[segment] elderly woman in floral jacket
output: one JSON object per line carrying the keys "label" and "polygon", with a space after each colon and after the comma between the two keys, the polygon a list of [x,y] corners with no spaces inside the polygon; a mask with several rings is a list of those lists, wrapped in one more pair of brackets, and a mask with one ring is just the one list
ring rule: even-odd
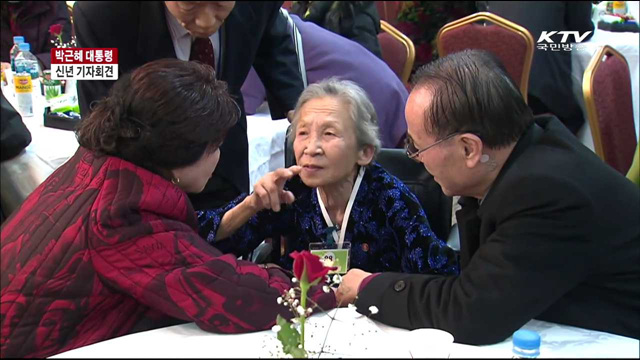
{"label": "elderly woman in floral jacket", "polygon": [[448,275],[459,274],[457,253],[434,234],[423,210],[415,195],[400,180],[383,169],[374,159],[380,147],[376,112],[365,91],[352,81],[330,78],[307,87],[300,97],[296,106],[290,134],[297,165],[286,169],[279,169],[266,175],[255,184],[253,193],[241,195],[225,207],[199,212],[200,234],[221,250],[234,252],[238,255],[254,249],[266,238],[286,238],[284,250],[274,261],[285,268],[291,268],[292,262],[288,252],[309,250],[313,245],[342,248],[341,244],[350,243],[350,266],[372,272],[389,271]]}
{"label": "elderly woman in floral jacket", "polygon": [[[286,308],[277,304],[276,299],[292,285],[289,275],[278,267],[257,265],[220,252],[198,236],[196,215],[186,193],[201,191],[213,172],[220,156],[219,146],[239,115],[239,109],[228,93],[224,83],[216,80],[211,66],[167,58],[148,63],[116,82],[109,97],[99,103],[77,132],[80,147],[75,155],[35,190],[4,224],[1,239],[0,351],[3,357],[44,357],[118,336],[191,320],[204,330],[225,333],[240,333],[267,329],[274,325],[277,314],[291,316]],[[320,287],[313,287],[308,295],[325,310],[336,306],[333,293],[325,294]]]}

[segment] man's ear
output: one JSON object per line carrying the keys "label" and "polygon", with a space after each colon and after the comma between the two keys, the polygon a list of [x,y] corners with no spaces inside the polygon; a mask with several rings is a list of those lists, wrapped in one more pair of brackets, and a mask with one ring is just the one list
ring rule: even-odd
{"label": "man's ear", "polygon": [[462,148],[464,152],[465,163],[468,168],[473,168],[482,162],[483,148],[483,144],[481,139],[477,135],[468,133],[465,133],[460,136],[460,141]]}
{"label": "man's ear", "polygon": [[375,150],[373,145],[366,145],[361,149],[359,150],[357,164],[361,166],[365,166],[370,164],[372,162],[374,155],[374,150]]}

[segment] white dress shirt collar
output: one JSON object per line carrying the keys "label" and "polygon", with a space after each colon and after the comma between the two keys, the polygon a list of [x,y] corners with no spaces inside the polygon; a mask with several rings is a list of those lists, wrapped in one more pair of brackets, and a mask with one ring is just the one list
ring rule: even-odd
{"label": "white dress shirt collar", "polygon": [[[177,59],[188,61],[190,56],[191,44],[194,38],[190,34],[169,11],[165,5],[165,11],[167,23],[174,47]],[[216,65],[216,69],[220,68],[221,51],[220,46],[220,31],[218,31],[209,37],[213,45]]]}

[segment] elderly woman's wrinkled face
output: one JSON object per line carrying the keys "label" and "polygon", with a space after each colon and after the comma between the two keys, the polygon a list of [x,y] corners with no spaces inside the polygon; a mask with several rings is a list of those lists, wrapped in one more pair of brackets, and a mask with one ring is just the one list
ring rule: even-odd
{"label": "elderly woman's wrinkled face", "polygon": [[188,193],[198,193],[202,191],[213,173],[219,161],[220,155],[220,150],[216,148],[215,152],[205,152],[199,160],[188,166],[172,170],[176,181],[176,185]]}
{"label": "elderly woman's wrinkled face", "polygon": [[310,100],[301,107],[293,145],[297,164],[302,166],[301,178],[306,185],[310,187],[329,186],[338,183],[355,175],[356,164],[367,165],[367,160],[358,148],[355,132],[355,125],[349,115],[348,107],[336,98],[330,97],[323,97]]}
{"label": "elderly woman's wrinkled face", "polygon": [[182,25],[186,29],[195,37],[204,38],[208,37],[217,32],[220,27],[235,6],[235,1],[166,1],[165,3],[169,11]]}

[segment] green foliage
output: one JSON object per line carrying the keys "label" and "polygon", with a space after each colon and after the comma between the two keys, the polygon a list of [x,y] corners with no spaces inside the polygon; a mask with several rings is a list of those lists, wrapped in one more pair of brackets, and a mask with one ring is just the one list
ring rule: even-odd
{"label": "green foliage", "polygon": [[60,88],[56,86],[45,86],[45,97],[47,100],[55,97],[59,95],[60,95]]}
{"label": "green foliage", "polygon": [[474,1],[414,1],[405,3],[397,18],[398,22],[396,27],[413,41],[416,51],[416,57],[414,65],[414,70],[423,65],[438,58],[436,42],[436,36],[438,32],[444,25],[448,23],[472,14],[476,12],[476,5]]}
{"label": "green foliage", "polygon": [[282,343],[284,352],[291,355],[295,358],[306,358],[307,354],[305,350],[300,347],[301,343],[300,333],[292,327],[292,324],[278,314],[276,322],[280,327],[277,336],[278,340]]}

